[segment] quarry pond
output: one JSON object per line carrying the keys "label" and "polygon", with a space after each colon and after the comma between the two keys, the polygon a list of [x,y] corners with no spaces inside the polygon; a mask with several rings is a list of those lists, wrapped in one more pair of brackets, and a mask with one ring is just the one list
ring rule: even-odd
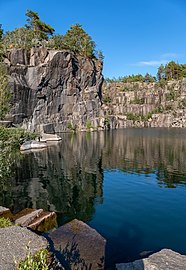
{"label": "quarry pond", "polygon": [[186,255],[186,129],[171,128],[141,129],[134,128],[90,133],[86,132],[74,134],[60,134],[63,141],[51,145],[46,149],[41,151],[22,154],[16,161],[12,169],[12,174],[0,192],[0,205],[8,207],[15,213],[25,208],[41,208],[57,212],[59,226],[75,218],[82,220],[98,231],[101,235],[107,239],[106,258],[106,266],[110,266],[115,263],[132,261],[163,248],[169,248]]}

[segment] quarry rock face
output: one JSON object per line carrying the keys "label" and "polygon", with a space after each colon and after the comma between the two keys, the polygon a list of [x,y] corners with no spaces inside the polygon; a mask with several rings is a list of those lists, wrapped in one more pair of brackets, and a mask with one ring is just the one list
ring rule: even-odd
{"label": "quarry rock face", "polygon": [[22,49],[11,49],[8,53],[5,61],[8,67],[8,72],[10,76],[11,90],[13,95],[12,102],[12,109],[9,116],[14,124],[18,124],[32,131],[44,131],[49,128],[53,132],[62,132],[68,130],[81,129],[86,127],[87,123],[92,127],[97,127],[99,120],[101,108],[101,88],[103,80],[102,71],[102,64],[99,60],[84,58],[80,56],[76,56],[72,53],[65,51],[48,50],[45,48],[34,48],[29,51]]}
{"label": "quarry rock face", "polygon": [[127,83],[106,81],[103,85],[102,62],[95,58],[91,59],[76,55],[71,52],[53,50],[42,47],[29,49],[10,49],[5,59],[9,74],[12,94],[11,109],[10,113],[5,120],[9,123],[18,124],[30,131],[34,131],[43,132],[51,134],[58,132],[81,130],[94,130],[113,129],[131,127],[186,127],[186,78],[178,81],[173,80],[168,82],[163,86],[157,82],[135,82]]}
{"label": "quarry rock face", "polygon": [[152,83],[142,82],[132,82],[128,83],[118,82],[105,82],[102,89],[103,103],[102,107],[107,122],[111,129],[119,128],[134,127],[186,127],[186,78],[178,81],[174,80],[168,81],[163,87],[157,82]]}

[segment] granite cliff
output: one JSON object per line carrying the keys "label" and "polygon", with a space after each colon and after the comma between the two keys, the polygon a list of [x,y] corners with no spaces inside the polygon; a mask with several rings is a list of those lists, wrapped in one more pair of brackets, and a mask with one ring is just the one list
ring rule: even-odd
{"label": "granite cliff", "polygon": [[100,60],[82,57],[67,51],[58,51],[40,47],[29,50],[21,49],[9,49],[5,61],[7,65],[11,83],[12,99],[12,109],[7,119],[31,131],[36,131],[49,133],[70,131],[74,130],[109,129],[132,127],[186,127],[186,79],[176,81],[173,80],[166,82],[164,86],[159,83],[147,83],[137,82],[133,83],[111,82],[103,82],[102,67],[102,63]]}
{"label": "granite cliff", "polygon": [[103,98],[103,104],[102,109],[106,112],[105,116],[111,128],[142,127],[186,127],[186,78],[181,80],[172,80],[167,82],[163,85],[157,82],[152,83],[140,82],[129,83],[115,82],[110,83],[106,82],[104,83],[102,92]]}
{"label": "granite cliff", "polygon": [[102,71],[102,64],[99,60],[95,59],[84,58],[80,56],[76,56],[72,53],[65,51],[50,50],[40,47],[29,50],[21,49],[10,49],[5,60],[8,67],[8,72],[10,76],[12,96],[12,108],[9,117],[14,124],[19,124],[25,128],[32,131],[43,131],[48,133],[59,132],[74,129],[84,129],[88,125],[97,128],[101,107],[101,88],[103,80]]}

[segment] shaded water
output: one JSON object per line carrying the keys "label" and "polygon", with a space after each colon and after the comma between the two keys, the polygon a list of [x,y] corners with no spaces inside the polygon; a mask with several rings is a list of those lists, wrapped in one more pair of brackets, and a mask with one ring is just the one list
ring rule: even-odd
{"label": "shaded water", "polygon": [[25,154],[17,162],[14,168],[12,177],[0,192],[0,204],[9,207],[15,212],[27,207],[36,208],[42,208],[58,212],[58,226],[74,218],[83,220],[99,231],[107,240],[107,255],[106,259],[107,267],[117,262],[124,262],[139,258],[142,252],[156,251],[164,247],[173,249],[184,254],[186,249],[186,129],[125,129],[115,131],[94,133],[68,134],[62,134],[62,143],[51,146],[46,150],[29,154]]}

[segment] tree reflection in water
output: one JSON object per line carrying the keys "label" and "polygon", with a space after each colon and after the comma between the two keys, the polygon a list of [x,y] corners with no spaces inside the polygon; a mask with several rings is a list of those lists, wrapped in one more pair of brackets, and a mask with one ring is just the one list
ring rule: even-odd
{"label": "tree reflection in water", "polygon": [[0,189],[0,204],[9,207],[15,212],[27,207],[36,208],[41,208],[60,213],[63,220],[61,222],[75,218],[87,221],[91,220],[95,211],[94,204],[103,202],[103,174],[104,170],[108,170],[117,169],[124,172],[131,173],[148,174],[152,172],[156,174],[159,186],[164,187],[175,187],[179,184],[186,184],[186,170],[185,161],[186,147],[185,130],[177,129],[172,130],[168,129],[125,129],[116,131],[72,134],[62,134],[62,142],[49,146],[47,150],[27,154],[23,154],[22,158],[16,158],[16,162],[11,167],[12,172],[3,184],[3,188]]}

